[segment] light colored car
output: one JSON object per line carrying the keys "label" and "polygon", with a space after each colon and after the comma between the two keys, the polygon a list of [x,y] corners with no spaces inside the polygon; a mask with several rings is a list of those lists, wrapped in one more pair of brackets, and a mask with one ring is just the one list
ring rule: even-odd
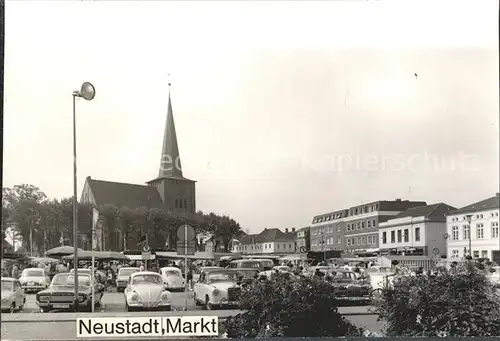
{"label": "light colored car", "polygon": [[136,272],[130,275],[129,282],[124,292],[127,311],[144,310],[171,310],[172,295],[169,291],[165,289],[162,276],[158,273],[146,271]]}
{"label": "light colored car", "polygon": [[180,269],[175,267],[164,267],[160,269],[160,273],[162,277],[165,287],[169,290],[185,290],[185,282]]}
{"label": "light colored car", "polygon": [[117,291],[120,292],[124,292],[125,288],[127,287],[130,276],[132,274],[140,271],[140,268],[136,267],[123,267],[119,269],[116,280]]}
{"label": "light colored car", "polygon": [[211,310],[220,307],[237,307],[239,304],[239,299],[241,291],[241,287],[238,283],[239,278],[237,269],[221,269],[202,273],[198,282],[194,284],[193,297],[196,305],[204,305],[207,310]]}
{"label": "light colored car", "polygon": [[23,289],[18,279],[7,277],[1,277],[1,311],[7,311],[14,312],[17,310],[21,311],[26,303],[26,297]]}
{"label": "light colored car", "polygon": [[274,266],[271,270],[263,271],[262,274],[264,274],[268,279],[274,273],[292,273],[292,269],[290,267],[286,266]]}
{"label": "light colored car", "polygon": [[500,266],[493,266],[492,269],[496,270],[493,272],[488,271],[488,276],[492,283],[496,285],[500,285]]}
{"label": "light colored car", "polygon": [[38,268],[28,268],[23,270],[19,279],[21,285],[25,292],[34,291],[40,291],[46,289],[50,284],[50,279],[45,273],[44,269]]}
{"label": "light colored car", "polygon": [[209,272],[215,270],[222,269],[221,267],[215,266],[211,266],[209,267],[203,267],[197,268],[195,272],[193,274],[193,283],[194,283],[198,282],[200,277],[203,272]]}
{"label": "light colored car", "polygon": [[365,276],[372,289],[373,290],[377,290],[381,289],[387,285],[391,287],[394,276],[394,271],[390,267],[378,266],[371,266],[364,272],[364,276]]}

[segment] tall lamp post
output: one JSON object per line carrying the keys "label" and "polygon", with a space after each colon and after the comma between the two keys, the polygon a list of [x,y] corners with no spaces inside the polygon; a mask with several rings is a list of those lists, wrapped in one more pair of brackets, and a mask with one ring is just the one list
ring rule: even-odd
{"label": "tall lamp post", "polygon": [[77,206],[77,165],[76,132],[76,97],[83,98],[88,101],[92,100],[95,96],[95,88],[90,82],[84,82],[82,85],[80,90],[74,90],[72,94],[73,98],[73,237],[74,249],[73,253],[74,257],[74,307],[75,312],[78,312],[79,299],[78,298],[78,249],[77,245],[78,227],[77,221],[78,217]]}
{"label": "tall lamp post", "polygon": [[470,257],[472,258],[472,253],[471,246],[472,248],[471,237],[471,219],[472,215],[470,214],[468,215],[466,215],[466,217],[468,224],[468,236],[469,248],[468,252]]}

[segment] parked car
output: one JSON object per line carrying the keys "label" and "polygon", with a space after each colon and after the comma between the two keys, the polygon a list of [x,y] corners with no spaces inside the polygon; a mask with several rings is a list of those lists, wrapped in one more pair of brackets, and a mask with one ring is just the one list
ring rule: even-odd
{"label": "parked car", "polygon": [[18,279],[13,278],[9,277],[1,277],[1,312],[8,311],[13,312],[22,310],[26,301],[26,297],[23,289]]}
{"label": "parked car", "polygon": [[218,269],[220,270],[211,271],[206,273],[202,273],[199,282],[195,283],[193,297],[196,305],[204,305],[207,310],[210,310],[222,307],[237,307],[239,304],[239,299],[241,291],[238,275],[238,271],[234,269]]}
{"label": "parked car", "polygon": [[241,259],[237,260],[234,260],[229,263],[228,267],[229,269],[244,268],[257,268],[261,271],[266,271],[271,269],[275,266],[274,265],[273,261],[269,259]]}
{"label": "parked car", "polygon": [[[493,266],[488,272],[488,276],[491,282],[495,285],[499,287],[500,287],[500,266]],[[493,270],[495,271],[490,271]]]}
{"label": "parked car", "polygon": [[164,267],[160,269],[160,273],[162,277],[164,285],[167,289],[172,291],[177,290],[185,290],[185,281],[183,277],[180,269],[175,267]]}
{"label": "parked car", "polygon": [[[106,276],[105,273],[99,270],[96,270],[95,272],[96,280],[100,283],[104,284],[106,280]],[[92,273],[91,269],[87,268],[79,268],[78,270],[78,274],[82,273],[83,274],[87,274],[91,276],[92,274]],[[70,273],[74,273],[74,269],[72,269],[71,268]]]}
{"label": "parked car", "polygon": [[44,269],[38,268],[27,268],[22,271],[19,281],[21,285],[25,292],[37,292],[42,290],[47,289],[50,283],[50,278],[45,273]]}
{"label": "parked car", "polygon": [[373,291],[380,291],[383,287],[392,285],[392,283],[394,276],[394,271],[390,267],[378,266],[372,266],[365,270],[364,275],[369,283]]}
{"label": "parked car", "polygon": [[205,272],[209,272],[213,270],[223,269],[221,267],[215,266],[211,266],[209,267],[205,267],[197,268],[195,272],[193,274],[193,281],[195,284],[199,280],[201,273]]}
{"label": "parked car", "polygon": [[121,267],[118,272],[116,281],[117,291],[120,292],[124,292],[125,288],[127,287],[130,276],[132,274],[140,271],[140,268],[136,267]]}
{"label": "parked car", "polygon": [[[61,274],[56,274],[52,280],[48,289],[38,292],[36,297],[36,301],[42,313],[48,312],[52,310],[63,310],[72,311],[74,308],[74,274],[68,273],[59,273]],[[95,306],[99,306],[104,293],[104,286],[96,281],[93,283],[90,275],[88,274],[78,273],[79,307],[83,310],[92,311],[92,304]],[[94,297],[92,300],[92,286],[94,286]]]}
{"label": "parked car", "polygon": [[127,311],[146,310],[171,310],[172,294],[165,288],[162,276],[158,273],[146,271],[136,272],[131,274],[126,288],[124,292]]}
{"label": "parked car", "polygon": [[257,279],[260,273],[261,273],[259,269],[253,268],[238,268],[237,270],[236,268],[237,275],[238,280],[242,281],[243,283],[247,283],[253,281],[251,280]]}
{"label": "parked car", "polygon": [[359,303],[370,304],[372,299],[371,294],[372,290],[370,284],[363,279],[358,278],[358,274],[349,270],[337,269],[332,274],[331,282],[334,287],[336,298],[345,303],[351,304],[352,303]]}

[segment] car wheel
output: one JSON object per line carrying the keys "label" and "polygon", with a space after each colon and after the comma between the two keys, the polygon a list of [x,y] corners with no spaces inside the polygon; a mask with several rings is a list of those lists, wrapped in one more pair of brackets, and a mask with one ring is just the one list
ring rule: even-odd
{"label": "car wheel", "polygon": [[13,301],[9,309],[10,314],[11,313],[14,313],[16,309],[15,301],[14,303]]}
{"label": "car wheel", "polygon": [[126,310],[127,308],[127,312],[133,312],[134,310],[135,309],[127,305]]}
{"label": "car wheel", "polygon": [[200,304],[197,299],[196,296],[196,295],[197,294],[193,293],[193,299],[194,303],[196,306],[200,306]]}
{"label": "car wheel", "polygon": [[209,298],[210,297],[206,296],[205,303],[205,309],[208,310],[213,310],[213,305],[209,302]]}
{"label": "car wheel", "polygon": [[370,295],[371,299],[371,301],[372,305],[377,303],[378,302],[382,299],[382,289],[376,289],[372,291]]}
{"label": "car wheel", "polygon": [[166,311],[171,311],[171,306],[166,306],[168,307],[164,307],[163,310]]}

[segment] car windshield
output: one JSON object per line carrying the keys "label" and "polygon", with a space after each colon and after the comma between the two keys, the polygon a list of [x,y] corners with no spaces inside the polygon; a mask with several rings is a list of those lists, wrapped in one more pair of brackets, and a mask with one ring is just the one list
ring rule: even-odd
{"label": "car windshield", "polygon": [[239,276],[243,276],[245,278],[253,278],[258,272],[258,270],[239,270],[238,273]]}
{"label": "car windshield", "polygon": [[22,274],[23,277],[44,277],[45,275],[44,271],[42,270],[24,270]]}
{"label": "car windshield", "polygon": [[[57,274],[57,276],[56,274],[52,280],[51,285],[52,286],[74,286],[74,282],[75,278],[73,274]],[[83,274],[79,274],[78,277],[78,282],[79,286],[90,286],[91,279],[89,275]]]}
{"label": "car windshield", "polygon": [[1,283],[1,290],[4,291],[12,291],[13,289],[13,282],[11,281],[2,280]]}
{"label": "car windshield", "polygon": [[227,272],[212,272],[208,274],[207,275],[207,282],[209,283],[225,281],[236,281],[237,279],[237,273],[235,272],[229,271]]}
{"label": "car windshield", "polygon": [[128,276],[134,273],[139,271],[139,269],[132,268],[128,268],[126,269],[120,269],[118,275],[119,276]]}
{"label": "car windshield", "polygon": [[143,275],[137,275],[133,277],[132,283],[133,285],[138,284],[162,284],[163,282],[161,276],[153,274],[147,274]]}
{"label": "car windshield", "polygon": [[180,271],[176,270],[164,270],[164,274],[167,276],[181,276]]}
{"label": "car windshield", "polygon": [[252,268],[261,268],[261,263],[259,262],[240,262],[237,267]]}
{"label": "car windshield", "polygon": [[338,272],[334,275],[334,279],[349,279],[349,274],[344,272]]}

